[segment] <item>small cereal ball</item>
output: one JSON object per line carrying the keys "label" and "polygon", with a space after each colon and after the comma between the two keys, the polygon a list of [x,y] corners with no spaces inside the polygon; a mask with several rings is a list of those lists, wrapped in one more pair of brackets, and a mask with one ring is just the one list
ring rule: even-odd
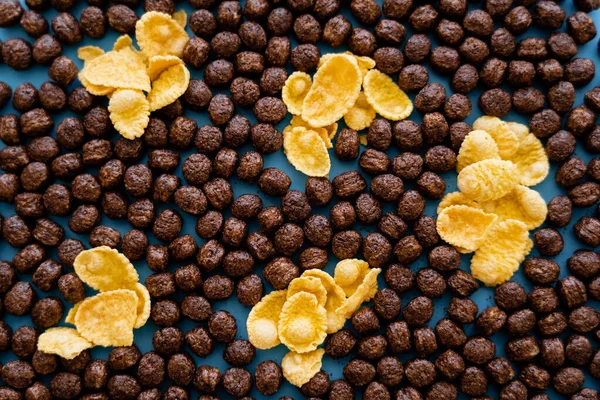
{"label": "small cereal ball", "polygon": [[375,36],[367,30],[360,28],[354,28],[348,40],[348,46],[350,50],[357,55],[362,56],[372,56],[377,47],[377,44]]}
{"label": "small cereal ball", "polygon": [[99,39],[105,36],[106,31],[107,19],[106,15],[102,9],[94,6],[89,6],[84,9],[81,14],[80,19],[80,26],[83,34],[91,38],[95,39]]}
{"label": "small cereal ball", "polygon": [[536,3],[532,13],[533,21],[535,24],[541,27],[555,30],[561,27],[565,19],[566,15],[565,11],[559,5],[552,1],[544,0]]}
{"label": "small cereal ball", "polygon": [[486,12],[482,10],[473,10],[468,12],[465,16],[463,20],[463,25],[465,30],[469,33],[479,37],[485,37],[490,36],[493,32],[493,21],[491,16]]}
{"label": "small cereal ball", "polygon": [[578,44],[584,44],[588,42],[593,39],[596,35],[596,28],[593,20],[586,12],[578,11],[572,15],[567,18],[567,30],[569,33]]}
{"label": "small cereal ball", "polygon": [[59,42],[68,45],[73,45],[82,41],[83,37],[80,26],[75,17],[70,14],[65,12],[62,12],[52,19],[52,29]]}
{"label": "small cereal ball", "polygon": [[1,49],[2,59],[8,66],[16,70],[27,70],[32,64],[32,49],[30,44],[25,40],[17,38],[18,39],[10,39],[4,42]]}
{"label": "small cereal ball", "polygon": [[352,26],[350,22],[342,15],[336,15],[327,21],[324,27],[323,34],[323,41],[332,47],[336,48],[341,46],[346,43],[351,34]]}
{"label": "small cereal ball", "polygon": [[24,11],[19,1],[15,0],[5,0],[0,3],[0,27],[7,27],[16,24],[24,13]]}

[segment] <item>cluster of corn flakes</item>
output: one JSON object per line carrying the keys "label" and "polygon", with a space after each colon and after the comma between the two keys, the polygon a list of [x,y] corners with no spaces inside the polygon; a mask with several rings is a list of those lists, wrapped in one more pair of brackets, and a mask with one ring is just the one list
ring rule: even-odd
{"label": "cluster of corn flakes", "polygon": [[144,14],[136,24],[136,38],[141,50],[135,49],[131,38],[126,34],[117,39],[112,51],[106,52],[101,48],[93,46],[82,47],[78,51],[78,57],[84,61],[84,66],[79,75],[79,79],[88,92],[97,96],[108,96],[110,117],[115,128],[124,138],[133,139],[142,136],[149,122],[150,112],[160,109],[174,102],[187,90],[190,78],[190,74],[182,59],[183,49],[189,38],[184,29],[187,17],[183,10],[172,15],[153,11]]}
{"label": "cluster of corn flakes", "polygon": [[130,346],[133,342],[133,329],[142,327],[146,322],[150,314],[150,296],[145,286],[138,282],[138,275],[134,267],[124,255],[106,246],[102,246],[80,252],[74,262],[75,271],[81,280],[100,293],[75,304],[69,312],[65,321],[74,325],[76,329],[63,327],[47,329],[38,339],[38,348],[47,353],[56,354],[67,359],[72,359],[85,349],[95,346]]}
{"label": "cluster of corn flakes", "polygon": [[[320,59],[317,71],[312,78],[304,72],[295,72],[289,76],[282,90],[282,98],[289,112],[294,115],[289,126],[284,129],[284,150],[290,163],[301,172],[310,176],[326,176],[331,166],[327,149],[332,147],[331,141],[337,132],[337,121],[343,118],[347,126],[355,130],[367,129],[378,113],[385,118],[396,121],[407,118],[413,110],[412,103],[405,93],[395,84],[389,76],[375,69],[375,61],[368,57],[359,57],[349,52],[324,54]],[[365,144],[366,137],[361,135],[361,143]]]}
{"label": "cluster of corn flakes", "polygon": [[347,320],[356,312],[362,303],[371,299],[377,291],[377,279],[380,269],[370,269],[368,263],[361,260],[342,260],[336,267],[334,277],[321,270],[311,269],[304,272],[301,277],[294,279],[285,290],[274,291],[264,297],[250,311],[246,324],[250,342],[258,349],[266,350],[283,343],[290,351],[282,360],[283,373],[287,380],[297,386],[301,386],[312,378],[321,368],[324,350],[317,347],[324,342],[327,335],[339,331]]}
{"label": "cluster of corn flakes", "polygon": [[543,182],[549,171],[549,161],[541,143],[524,125],[504,122],[495,117],[484,116],[476,120],[473,125],[474,130],[468,134],[460,148],[457,159],[458,183],[459,192],[449,193],[443,198],[438,207],[437,230],[441,238],[463,253],[475,252],[471,262],[471,274],[488,286],[495,286],[511,278],[532,248],[532,242],[529,238],[529,231],[543,224],[547,214],[546,203],[538,192],[528,187]]}

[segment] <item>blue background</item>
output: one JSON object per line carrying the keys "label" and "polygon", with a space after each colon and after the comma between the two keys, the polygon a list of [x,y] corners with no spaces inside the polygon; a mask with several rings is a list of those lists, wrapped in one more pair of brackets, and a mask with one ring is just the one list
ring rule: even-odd
{"label": "blue background", "polygon": [[[567,276],[566,261],[574,251],[583,247],[575,238],[572,231],[573,224],[583,215],[593,215],[595,211],[594,207],[585,209],[575,209],[571,224],[560,230],[566,243],[562,253],[553,258],[561,267],[561,278]],[[0,80],[7,82],[14,88],[22,82],[30,82],[37,87],[47,80],[47,67],[36,65],[26,71],[16,72],[5,65],[0,65]],[[264,157],[265,167],[277,167],[283,169],[292,179],[291,189],[304,190],[306,177],[296,171],[287,161],[282,151]],[[230,311],[236,318],[238,326],[237,338],[247,338],[245,323],[249,309],[238,303],[235,295],[227,300],[213,303],[213,311],[222,309]],[[73,59],[81,69],[82,63],[76,56],[77,48],[84,45],[96,45],[110,51],[114,41],[119,35],[111,29],[104,38],[97,40],[86,38],[77,46],[64,46],[64,54]],[[265,206],[279,205],[280,199],[264,195],[254,186],[239,181],[234,177],[230,180],[236,197],[246,193],[255,193],[261,196]],[[143,353],[153,350],[151,340],[156,327],[150,320],[143,328],[135,331],[135,342]],[[564,188],[558,186],[553,179],[558,165],[552,165],[550,176],[536,188],[548,202],[554,195],[565,194]],[[276,348],[266,351],[258,350],[254,362],[246,368],[253,373],[257,364],[265,360],[281,361],[288,349],[281,345]],[[213,353],[204,359],[193,355],[197,366],[204,364],[216,366],[223,371],[229,366],[222,360],[223,344],[217,344]],[[322,368],[329,373],[332,380],[342,378],[342,368],[351,357],[336,361],[325,355]],[[330,174],[331,179],[344,171],[359,169],[356,162],[342,162],[331,153],[332,166]],[[483,287],[472,296],[481,310],[493,303],[493,289]],[[435,313],[428,325],[433,327],[438,320],[445,317],[445,309],[451,297],[448,291],[442,298],[435,301]],[[587,57],[599,63],[597,38],[579,48],[579,57]],[[10,38],[21,37],[33,42],[17,24],[9,29],[0,29],[0,40],[4,41]],[[110,220],[103,214],[101,224],[116,228],[123,234],[132,228],[126,220]],[[18,317],[5,314],[2,318],[14,329],[24,325],[32,325],[30,316]],[[185,214],[182,234],[192,234],[200,245],[204,242],[194,232],[195,218]],[[465,122],[471,123],[482,114],[476,104],[482,89],[478,89],[469,94],[474,110]],[[286,395],[296,398],[303,398],[299,390],[286,382],[274,398]],[[67,227],[68,218],[50,217],[66,228],[67,237],[77,238],[89,246],[87,236],[74,234]],[[600,83],[598,75],[589,85],[577,89],[575,106],[582,104],[584,93]],[[206,113],[186,110],[185,116],[196,120],[199,126],[210,123]],[[11,260],[17,251],[1,240],[0,245],[0,259]],[[453,93],[448,84],[449,77],[440,75],[429,69],[431,82],[440,82],[446,87],[448,96]],[[447,193],[456,190],[456,174],[452,172],[443,175],[447,185]],[[134,263],[140,275],[141,283],[151,273],[143,260]],[[497,355],[504,355],[505,334],[497,334],[493,338],[497,346]],[[14,205],[0,202],[0,214],[6,217],[15,213]],[[551,32],[530,28],[523,36],[548,37]],[[574,155],[583,158],[586,162],[594,157],[579,144]],[[91,351],[94,358],[106,358],[110,349],[96,348]],[[527,124],[527,118],[513,112],[504,119]],[[415,271],[428,266],[424,256],[409,266]],[[350,13],[348,3],[343,2],[343,14],[350,19],[355,27],[360,25]],[[599,383],[586,373],[585,386],[600,390]],[[571,1],[562,1],[561,5],[569,16],[576,11]],[[434,216],[438,201],[428,201],[425,214]],[[513,278],[528,289],[532,286],[519,271]],[[184,332],[197,325],[192,321],[184,319],[178,325]],[[419,294],[415,290],[402,295],[403,306]],[[69,112],[54,113],[56,127],[64,117],[74,116]],[[192,149],[181,153],[181,162],[175,173],[181,176],[181,166],[184,159],[195,151]],[[375,226],[360,226],[356,227],[363,236],[375,230]],[[10,352],[0,353],[0,362],[5,363],[16,357]],[[72,12],[77,18],[87,4],[81,0]],[[332,254],[326,270],[331,273],[338,260]],[[189,69],[193,78],[203,79],[203,70]],[[252,112],[238,107],[235,111],[243,114],[255,122]],[[183,8],[190,14],[193,10],[187,3],[179,2],[176,10]],[[322,53],[347,50],[344,48],[332,49],[320,44]],[[54,9],[43,13],[49,22],[57,13]],[[497,397],[497,387],[489,385],[488,396]],[[316,207],[312,212],[328,215],[328,208]],[[10,104],[0,111],[2,115],[15,112]],[[463,256],[461,268],[468,270],[469,256]],[[41,297],[52,295],[61,296],[57,289],[49,293],[37,292]],[[384,212],[394,211],[395,203],[384,204]],[[266,398],[254,388],[250,395],[258,399]],[[408,118],[420,122],[422,116],[416,111]],[[592,16],[600,28],[600,12],[592,12]],[[253,148],[248,144],[237,150],[240,155]],[[159,204],[156,209],[175,208],[174,204]],[[468,325],[464,327],[468,334],[476,333],[473,325]],[[391,158],[400,152],[393,146],[388,152]],[[470,9],[483,7],[482,3],[469,3]],[[290,116],[277,126],[281,130],[286,126]],[[258,230],[257,223],[250,223],[250,231]],[[221,390],[218,394],[221,398],[232,398]],[[169,270],[173,271],[182,264],[172,263]],[[150,243],[159,243],[149,231]],[[261,272],[264,265],[257,262],[256,271]],[[196,398],[199,394],[195,389],[191,391],[191,398]],[[114,141],[119,135],[114,131],[109,138]],[[56,251],[49,251],[49,257],[56,259]],[[403,362],[415,356],[401,355]],[[547,391],[553,399],[559,397],[555,392]],[[266,293],[273,289],[264,281]],[[594,348],[598,347],[598,339],[592,338]],[[31,274],[18,279],[30,281]],[[69,91],[79,85],[77,81],[70,86]],[[539,255],[534,248],[530,256]],[[97,169],[87,168],[92,173],[97,173]],[[141,6],[137,11],[139,16],[143,13]],[[432,34],[433,46],[438,44]],[[412,33],[406,23],[408,36]],[[43,377],[42,381],[47,382],[49,377]],[[139,162],[146,163],[147,156]],[[380,286],[385,284],[380,276]],[[292,37],[293,46],[298,44]],[[408,182],[407,187],[412,188],[412,184]],[[596,309],[598,304],[591,302]],[[414,93],[409,96],[414,100]],[[180,301],[182,296],[175,296]],[[330,204],[335,204],[336,198]]]}

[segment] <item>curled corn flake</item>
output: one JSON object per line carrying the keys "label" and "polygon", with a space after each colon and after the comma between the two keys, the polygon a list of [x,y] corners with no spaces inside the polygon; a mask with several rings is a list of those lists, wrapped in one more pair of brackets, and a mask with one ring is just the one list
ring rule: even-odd
{"label": "curled corn flake", "polygon": [[81,305],[81,301],[79,302],[74,304],[72,308],[68,311],[67,315],[65,318],[65,322],[74,325],[75,321],[75,316],[80,305]]}
{"label": "curled corn flake", "polygon": [[333,139],[337,133],[338,125],[337,123],[334,123],[324,127],[327,131],[329,139]]}
{"label": "curled corn flake", "polygon": [[313,277],[306,276],[294,279],[290,283],[287,290],[287,297],[290,298],[295,294],[301,292],[311,293],[316,296],[319,306],[325,306],[327,298],[327,292],[320,279]]}
{"label": "curled corn flake", "polygon": [[411,113],[413,109],[413,105],[411,101],[408,97],[389,76],[376,69],[372,69],[366,75],[363,82],[363,87],[367,102],[374,108],[377,113],[387,119],[395,121],[401,120],[407,118]]}
{"label": "curled corn flake", "polygon": [[48,329],[39,336],[37,345],[37,349],[48,354],[55,354],[65,359],[72,359],[79,355],[81,352],[94,346],[91,342],[82,337],[75,329],[63,327],[55,327]]}
{"label": "curled corn flake", "polygon": [[284,304],[287,298],[287,290],[274,291],[265,296],[253,307],[248,316],[246,325],[248,333],[248,339],[257,349],[266,350],[272,348],[280,344],[278,332],[279,317]]}
{"label": "curled corn flake", "polygon": [[282,371],[285,378],[292,384],[299,387],[306,383],[315,375],[319,372],[322,366],[322,360],[325,350],[323,349],[317,349],[313,351],[300,354],[295,352],[291,351],[284,356],[281,363]]}
{"label": "curled corn flake", "polygon": [[471,272],[473,276],[488,286],[494,286],[504,282],[509,279],[518,270],[519,266],[531,249],[532,243],[528,236],[528,229],[522,221],[510,220],[498,222],[490,229],[484,241],[474,255],[471,262]]}
{"label": "curled corn flake", "polygon": [[131,140],[142,136],[149,122],[150,108],[148,101],[144,93],[138,90],[121,89],[114,92],[110,99],[108,109],[110,113],[110,118],[116,130],[124,137]]}
{"label": "curled corn flake", "polygon": [[466,197],[460,192],[453,192],[445,195],[440,202],[437,209],[437,214],[439,214],[446,208],[453,205],[463,205],[468,206],[474,208],[480,208],[479,204],[475,201]]}
{"label": "curled corn flake", "polygon": [[446,208],[438,215],[437,224],[437,231],[441,238],[448,243],[454,246],[460,247],[462,250],[471,252],[476,250],[480,245],[489,229],[497,219],[496,215],[486,213],[479,209],[463,205],[454,205]]}
{"label": "curled corn flake", "polygon": [[319,128],[312,127],[305,121],[301,117],[297,116],[293,116],[291,121],[291,125],[285,128],[283,133],[291,131],[292,128],[297,127],[304,127],[309,130],[313,130],[318,133],[328,149],[333,147],[332,143],[327,130],[325,127]]}
{"label": "curled corn flake", "polygon": [[163,72],[169,68],[176,65],[183,64],[183,61],[179,58],[175,56],[168,55],[166,56],[155,56],[150,58],[148,64],[147,73],[152,81],[156,80],[160,75]]}
{"label": "curled corn flake", "polygon": [[467,166],[479,161],[490,159],[500,159],[498,147],[494,140],[486,131],[480,130],[476,130],[469,133],[465,138],[459,150],[459,153],[457,157],[457,165],[456,169],[458,173]]}
{"label": "curled corn flake", "polygon": [[[358,65],[361,72],[361,76],[363,79],[368,71],[376,66],[375,60],[367,56],[358,56],[348,51],[341,53],[347,55],[354,57]],[[318,68],[319,68],[332,58],[337,53],[330,53],[323,55],[320,59],[318,64]]]}
{"label": "curled corn flake", "polygon": [[184,30],[187,24],[187,13],[183,9],[174,13],[173,13],[172,17]]}
{"label": "curled corn flake", "polygon": [[320,279],[327,292],[327,300],[325,306],[327,313],[327,333],[330,334],[337,332],[342,328],[345,322],[346,318],[336,312],[338,308],[342,306],[346,301],[346,297],[342,288],[336,284],[333,278],[329,274],[324,271],[316,269],[311,269],[304,272],[301,276],[315,277]]}
{"label": "curled corn flake", "polygon": [[134,291],[125,289],[120,289],[111,291],[100,293],[92,297],[89,297],[82,301],[75,316],[75,325],[79,333],[85,338],[96,345],[105,346],[130,346],[133,342],[133,330],[137,317],[137,311],[138,297]]}
{"label": "curled corn flake", "polygon": [[522,185],[518,185],[512,192],[501,198],[493,201],[481,203],[481,207],[487,212],[491,212],[497,215],[500,220],[514,219],[523,222],[529,230],[537,228],[545,221],[547,214],[547,204],[538,192]]}
{"label": "curled corn flake", "polygon": [[314,130],[308,130],[303,127],[296,127],[284,135],[284,151],[289,162],[299,171],[309,176],[316,176],[321,177],[325,176],[329,173],[331,165],[329,155],[325,144],[319,135]]}
{"label": "curled corn flake", "polygon": [[361,80],[360,70],[354,57],[342,54],[335,54],[313,75],[313,83],[303,102],[301,115],[304,120],[314,127],[322,127],[333,124],[345,114],[356,101],[360,92]]}
{"label": "curled corn flake", "polygon": [[494,200],[503,196],[512,191],[517,185],[519,180],[518,171],[516,165],[509,161],[490,159],[474,163],[464,168],[458,175],[457,184],[460,191],[467,197],[475,200],[482,201]]}
{"label": "curled corn flake", "polygon": [[152,57],[158,55],[173,55],[178,57],[182,57],[183,49],[189,38],[182,26],[173,19],[170,15],[159,12],[152,11],[144,14],[136,23],[136,37],[140,47],[147,57]]}
{"label": "curled corn flake", "polygon": [[347,319],[351,317],[359,308],[362,303],[371,299],[377,291],[378,286],[377,281],[377,277],[382,270],[378,268],[370,269],[363,281],[359,286],[355,293],[346,299],[346,301],[336,312],[342,315]]}
{"label": "curled corn flake", "polygon": [[102,48],[95,46],[85,46],[78,49],[77,54],[78,58],[84,61],[85,62],[89,62],[94,59],[106,53],[104,51]]}
{"label": "curled corn flake", "polygon": [[313,294],[305,292],[299,292],[288,298],[283,307],[279,318],[278,331],[280,341],[291,350],[299,353],[303,353],[315,350],[324,341],[326,336],[327,320],[327,314],[325,308],[318,304],[317,297]]}
{"label": "curled corn flake", "polygon": [[486,131],[494,140],[498,146],[499,156],[503,159],[509,157],[516,152],[519,146],[519,141],[517,135],[510,129],[506,122],[503,121],[496,117],[487,116],[483,116],[474,121],[473,125],[473,129]]}
{"label": "curled corn flake", "polygon": [[291,74],[287,79],[282,90],[282,99],[287,108],[288,112],[294,115],[301,115],[303,102],[312,85],[311,77],[307,73],[296,71]]}
{"label": "curled corn flake", "polygon": [[348,297],[355,293],[369,271],[369,264],[365,261],[357,259],[346,259],[339,262],[336,266],[334,272],[334,280],[344,291]]}
{"label": "curled corn flake", "polygon": [[135,89],[148,92],[150,89],[150,80],[146,72],[146,67],[142,60],[130,49],[124,49],[120,51],[111,51],[93,59],[86,66],[84,76],[91,84],[114,88]]}
{"label": "curled corn flake", "polygon": [[513,122],[506,122],[509,130],[510,130],[516,135],[519,142],[522,142],[529,133],[529,130],[527,126],[519,123]]}
{"label": "curled corn flake", "polygon": [[354,104],[348,111],[344,116],[344,120],[348,127],[355,130],[361,130],[369,127],[372,122],[376,117],[376,113],[372,106],[367,102],[365,97],[364,92],[360,92],[359,96]]}
{"label": "curled corn flake", "polygon": [[100,291],[108,291],[132,286],[136,284],[138,280],[138,274],[133,266],[125,256],[116,250],[106,246],[101,246],[94,248],[82,251],[76,258],[73,265],[76,272],[80,279],[91,287]]}
{"label": "curled corn flake", "polygon": [[170,67],[160,74],[158,78],[152,82],[152,89],[148,94],[148,101],[150,105],[150,111],[154,111],[172,103],[185,93],[188,87],[190,78],[190,74],[187,68],[182,64],[178,64]]}
{"label": "curled corn flake", "polygon": [[550,167],[548,157],[540,140],[532,134],[527,134],[520,143],[519,148],[516,152],[507,159],[513,162],[517,167],[519,177],[519,181],[522,185],[529,186],[533,186],[542,182],[548,175]]}
{"label": "curled corn flake", "polygon": [[119,37],[118,37],[113,46],[113,51],[118,51],[133,47],[133,41],[129,35],[123,35]]}
{"label": "curled corn flake", "polygon": [[95,85],[89,82],[86,76],[87,71],[87,67],[92,60],[104,54],[104,50],[98,47],[94,46],[86,46],[78,49],[78,57],[84,61],[84,67],[80,71],[78,75],[79,80],[89,93],[96,96],[103,96],[111,94],[114,90],[114,88],[101,85]]}
{"label": "curled corn flake", "polygon": [[151,307],[151,301],[149,293],[146,287],[142,284],[138,282],[133,286],[131,288],[136,294],[138,298],[138,303],[136,309],[136,320],[134,324],[134,328],[140,328],[145,325],[150,315]]}

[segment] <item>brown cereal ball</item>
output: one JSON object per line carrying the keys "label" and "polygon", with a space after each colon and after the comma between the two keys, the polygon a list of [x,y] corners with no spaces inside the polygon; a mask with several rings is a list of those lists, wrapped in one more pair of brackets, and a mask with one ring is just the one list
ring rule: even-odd
{"label": "brown cereal ball", "polygon": [[544,39],[532,37],[527,38],[519,42],[517,49],[517,54],[519,57],[532,62],[540,61],[546,58],[548,54],[547,45],[546,41]]}
{"label": "brown cereal ball", "polygon": [[494,57],[487,60],[483,65],[479,73],[479,78],[483,85],[489,88],[493,88],[497,87],[501,85],[505,78],[508,65],[505,61],[499,59]]}
{"label": "brown cereal ball", "polygon": [[346,43],[351,33],[352,28],[352,24],[342,15],[336,15],[328,20],[325,25],[323,31],[323,41],[332,47],[336,48]]}
{"label": "brown cereal ball", "polygon": [[371,185],[371,191],[375,197],[381,200],[386,201],[394,201],[398,199],[404,190],[403,182],[401,178],[391,174],[382,174],[384,175],[379,175],[373,178]]}
{"label": "brown cereal ball", "polygon": [[441,113],[437,112],[429,113],[424,115],[421,127],[422,129],[423,136],[428,145],[432,146],[437,145],[442,143],[447,136],[449,132],[449,128],[448,123],[446,119]]}
{"label": "brown cereal ball", "polygon": [[210,47],[208,43],[203,39],[198,37],[193,37],[188,41],[184,47],[183,52],[182,58],[185,63],[195,68],[200,68],[206,63],[210,51]]}
{"label": "brown cereal ball", "polygon": [[490,51],[488,45],[483,41],[474,37],[467,37],[459,47],[459,53],[463,60],[470,63],[475,64],[479,64],[485,60],[489,55]]}
{"label": "brown cereal ball", "polygon": [[504,27],[514,34],[519,35],[525,32],[530,26],[532,22],[532,17],[530,13],[525,6],[520,5],[515,7],[508,12],[504,18]]}
{"label": "brown cereal ball", "polygon": [[[424,160],[420,155],[409,152],[404,152],[394,158],[392,162],[392,171],[395,175],[404,180],[414,180],[420,175],[423,169]],[[409,140],[405,136],[401,141]],[[417,132],[420,138],[420,130]],[[416,139],[422,141],[422,139]]]}
{"label": "brown cereal ball", "polygon": [[485,91],[479,98],[478,104],[482,112],[487,115],[502,117],[508,114],[511,109],[511,98],[510,94],[503,90],[498,88]]}
{"label": "brown cereal ball", "polygon": [[429,55],[431,51],[431,43],[429,39],[426,35],[422,34],[415,34],[408,38],[404,48],[404,55],[408,61],[415,64],[420,63],[426,59]]}
{"label": "brown cereal ball", "polygon": [[117,5],[110,7],[107,11],[107,17],[109,26],[113,29],[120,33],[125,34],[130,34],[134,32],[136,23],[138,18],[134,11],[130,8],[124,5]]}
{"label": "brown cereal ball", "polygon": [[377,47],[376,39],[374,35],[367,30],[360,28],[354,28],[348,40],[348,46],[350,50],[357,55],[362,56],[372,56]]}
{"label": "brown cereal ball", "polygon": [[564,78],[571,83],[576,86],[582,86],[587,84],[594,78],[595,74],[595,66],[593,61],[589,59],[585,58],[575,58],[565,66],[565,71]]}
{"label": "brown cereal ball", "polygon": [[294,69],[300,71],[305,72],[309,72],[313,71],[317,67],[320,57],[320,51],[315,45],[311,44],[301,44],[291,50],[291,63]]}
{"label": "brown cereal ball", "polygon": [[459,67],[461,62],[461,58],[457,50],[449,47],[443,46],[439,46],[434,48],[431,54],[430,58],[430,62],[433,68],[440,73],[445,74],[449,74],[455,72]]}
{"label": "brown cereal ball", "polygon": [[37,38],[48,32],[49,25],[45,18],[39,13],[31,9],[25,11],[21,17],[19,22],[24,31],[31,37]]}
{"label": "brown cereal ball", "polygon": [[427,85],[422,89],[419,92],[415,98],[415,107],[419,112],[427,113],[435,111],[441,108],[444,103],[446,99],[446,93],[445,89],[441,84],[437,83],[432,83]]}
{"label": "brown cereal ball", "polygon": [[443,19],[437,24],[435,33],[438,38],[445,44],[452,46],[457,46],[461,43],[464,38],[464,31],[461,25],[455,21],[451,21],[447,19]]}
{"label": "brown cereal ball", "polygon": [[334,234],[332,241],[332,251],[335,256],[340,259],[344,259],[353,258],[358,254],[362,245],[362,237],[360,233],[354,230],[347,230]]}
{"label": "brown cereal ball", "polygon": [[353,359],[345,366],[343,370],[344,378],[349,381],[352,385],[357,386],[364,386],[368,384],[375,378],[376,372],[375,367],[369,362],[357,359]]}
{"label": "brown cereal ball", "polygon": [[[52,19],[52,29],[59,42],[68,45],[72,45],[80,42],[83,38],[80,26],[75,17],[70,14],[65,12],[62,12]],[[7,42],[4,45],[5,48]]]}
{"label": "brown cereal ball", "polygon": [[274,395],[279,389],[283,381],[283,376],[281,368],[276,362],[268,360],[262,362],[256,367],[255,374],[256,387],[259,392],[264,395]]}
{"label": "brown cereal ball", "polygon": [[554,59],[549,59],[537,63],[536,68],[536,76],[546,85],[551,85],[560,81],[563,77],[563,73],[564,73],[562,65],[558,61]]}
{"label": "brown cereal ball", "polygon": [[556,59],[561,62],[566,62],[568,61],[577,55],[577,45],[574,40],[569,34],[565,33],[558,33],[554,32],[549,38],[547,43],[548,45],[548,51],[551,57]]}
{"label": "brown cereal ball", "polygon": [[552,1],[543,0],[537,3],[533,10],[532,17],[535,24],[543,28],[553,29],[557,29],[561,27],[566,16],[565,12],[559,5]]}
{"label": "brown cereal ball", "polygon": [[325,346],[325,350],[328,355],[334,359],[339,359],[344,357],[348,355],[356,345],[357,340],[352,332],[346,329],[342,329],[328,337]]}
{"label": "brown cereal ball", "polygon": [[584,377],[583,373],[580,369],[569,367],[560,370],[555,374],[552,380],[552,384],[554,389],[558,392],[565,395],[573,394],[580,389],[584,382]]}
{"label": "brown cereal ball", "polygon": [[80,19],[80,26],[83,34],[91,38],[95,39],[99,39],[103,37],[106,33],[107,19],[106,15],[102,9],[94,6],[89,6],[84,9],[81,14]]}
{"label": "brown cereal ball", "polygon": [[594,23],[590,16],[586,12],[578,11],[572,15],[567,18],[567,30],[569,33],[578,44],[584,44],[588,42],[593,39],[596,35],[597,31]]}
{"label": "brown cereal ball", "polygon": [[509,62],[508,72],[508,76],[507,80],[510,85],[514,87],[520,87],[531,86],[532,83],[535,76],[535,68],[533,64],[527,61],[522,61],[517,60]]}

